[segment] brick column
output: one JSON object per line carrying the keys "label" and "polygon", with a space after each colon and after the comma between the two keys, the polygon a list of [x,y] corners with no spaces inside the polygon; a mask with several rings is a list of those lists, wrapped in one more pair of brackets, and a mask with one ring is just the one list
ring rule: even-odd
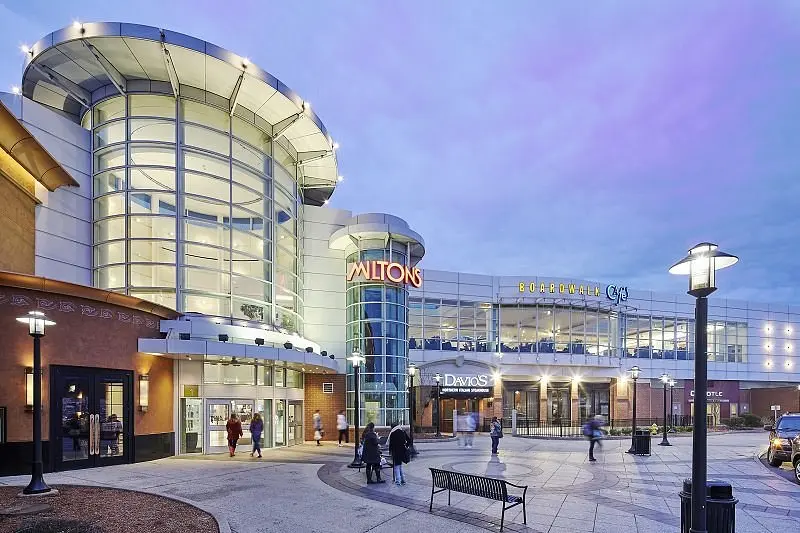
{"label": "brick column", "polygon": [[547,382],[541,379],[539,390],[539,417],[540,421],[544,422],[548,419],[547,402]]}
{"label": "brick column", "polygon": [[573,379],[571,383],[570,390],[571,412],[571,421],[572,425],[580,425],[581,423],[579,416],[579,383],[577,380]]}

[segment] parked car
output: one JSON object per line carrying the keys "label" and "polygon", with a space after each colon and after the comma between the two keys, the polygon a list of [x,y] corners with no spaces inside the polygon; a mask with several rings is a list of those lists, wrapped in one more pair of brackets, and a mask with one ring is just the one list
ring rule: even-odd
{"label": "parked car", "polygon": [[792,445],[792,452],[791,459],[794,470],[795,479],[798,484],[800,484],[800,436],[799,436],[793,440]]}
{"label": "parked car", "polygon": [[770,465],[776,467],[787,461],[792,461],[793,451],[793,442],[800,434],[800,413],[788,413],[781,416],[778,420],[776,426],[767,426],[764,428],[770,430],[769,437],[769,446],[767,454],[767,460]]}

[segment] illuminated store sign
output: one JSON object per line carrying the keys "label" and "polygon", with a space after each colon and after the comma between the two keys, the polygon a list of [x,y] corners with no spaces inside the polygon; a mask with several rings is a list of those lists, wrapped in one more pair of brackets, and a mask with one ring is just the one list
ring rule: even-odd
{"label": "illuminated store sign", "polygon": [[416,268],[410,268],[402,264],[388,261],[373,260],[353,263],[347,276],[347,281],[353,281],[354,278],[360,278],[371,281],[388,281],[396,283],[409,284],[418,289],[422,283],[422,277],[420,269]]}
{"label": "illuminated store sign", "polygon": [[[580,295],[600,297],[602,293],[600,285],[564,283],[530,282],[519,282],[519,292],[522,293],[561,294]],[[627,287],[619,287],[615,285],[608,285],[605,289],[605,296],[616,305],[628,299],[628,291]]]}
{"label": "illuminated store sign", "polygon": [[441,397],[493,397],[493,384],[491,378],[486,375],[460,376],[449,374],[444,374],[442,386],[440,390]]}
{"label": "illuminated store sign", "polygon": [[[730,402],[730,399],[724,398],[724,391],[707,391],[706,395],[709,402],[716,403],[726,403]],[[695,391],[691,389],[689,403],[694,403]]]}
{"label": "illuminated store sign", "polygon": [[627,300],[628,296],[628,291],[627,287],[618,287],[614,285],[608,285],[606,288],[606,295],[608,299],[614,302],[614,305],[618,305],[619,303]]}

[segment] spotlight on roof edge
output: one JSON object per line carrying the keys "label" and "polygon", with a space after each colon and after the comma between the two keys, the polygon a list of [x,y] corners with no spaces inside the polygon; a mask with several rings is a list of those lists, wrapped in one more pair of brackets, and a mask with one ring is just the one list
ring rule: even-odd
{"label": "spotlight on roof edge", "polygon": [[25,44],[24,44],[20,46],[20,48],[21,52],[27,54],[31,52],[31,50],[29,46]]}
{"label": "spotlight on roof edge", "polygon": [[337,181],[339,182],[343,181],[344,177],[340,175],[338,176],[337,177]]}
{"label": "spotlight on roof edge", "polygon": [[74,21],[73,21],[72,25],[74,29],[82,29],[83,25],[80,21],[76,20]]}
{"label": "spotlight on roof edge", "polygon": [[16,95],[22,94],[21,93],[20,87],[16,86],[12,86],[11,88],[11,92]]}
{"label": "spotlight on roof edge", "polygon": [[333,150],[338,150],[339,146],[339,143],[337,142],[333,142],[332,145]]}
{"label": "spotlight on roof edge", "polygon": [[249,58],[245,57],[243,58],[242,59],[242,65],[245,69],[246,68],[249,66],[250,62],[249,63]]}
{"label": "spotlight on roof edge", "polygon": [[310,110],[311,106],[310,102],[304,101],[303,100],[302,107],[304,111],[308,111]]}

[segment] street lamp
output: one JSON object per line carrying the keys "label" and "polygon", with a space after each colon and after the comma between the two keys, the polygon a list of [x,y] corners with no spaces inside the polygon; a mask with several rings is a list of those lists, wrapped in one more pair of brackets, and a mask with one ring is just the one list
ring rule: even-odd
{"label": "street lamp", "polygon": [[674,414],[674,388],[677,382],[673,379],[670,379],[669,383],[670,389],[670,431],[674,432],[675,421]]}
{"label": "street lamp", "polygon": [[359,445],[360,397],[359,387],[360,377],[360,364],[366,360],[358,351],[354,351],[351,356],[347,358],[352,364],[354,372],[354,388],[355,392],[354,421],[354,458],[352,463],[347,466],[351,468],[361,468],[363,465],[361,456],[358,451]]}
{"label": "street lamp", "polygon": [[435,436],[438,438],[441,437],[440,426],[440,389],[440,383],[442,378],[441,374],[437,372],[434,376],[434,380],[436,381],[436,432]]}
{"label": "street lamp", "polygon": [[693,422],[692,492],[691,533],[707,532],[706,486],[707,476],[707,422],[706,418],[707,406],[707,333],[708,296],[715,291],[715,271],[733,265],[738,261],[738,257],[719,251],[717,245],[705,242],[697,245],[689,250],[689,254],[669,269],[670,274],[689,275],[689,294],[696,298],[695,321],[694,417]]}
{"label": "street lamp", "polygon": [[636,418],[636,407],[637,393],[636,389],[637,381],[639,377],[640,373],[640,368],[637,366],[633,366],[630,370],[632,381],[633,379],[633,394],[632,417],[632,436],[631,447],[627,453],[635,453],[635,445],[636,425],[637,427]]}
{"label": "street lamp", "polygon": [[45,326],[54,326],[55,322],[48,320],[42,311],[30,311],[26,316],[17,318],[17,321],[29,324],[29,334],[33,339],[33,434],[34,454],[32,468],[32,476],[30,482],[23,490],[23,494],[32,495],[49,493],[54,491],[45,482],[43,478],[41,417],[42,416],[41,385],[42,368],[41,359],[40,340],[45,334]]}
{"label": "street lamp", "polygon": [[663,419],[664,423],[663,430],[663,438],[661,443],[658,444],[661,446],[671,446],[667,438],[667,427],[668,423],[667,418],[667,385],[671,379],[668,374],[664,373],[659,377],[663,384],[663,399],[664,403],[663,408]]}
{"label": "street lamp", "polygon": [[414,386],[414,380],[417,370],[416,366],[412,361],[408,367],[409,382],[408,399],[409,412],[410,438],[410,454],[413,456],[417,455],[413,440],[414,440],[414,419],[415,409]]}

